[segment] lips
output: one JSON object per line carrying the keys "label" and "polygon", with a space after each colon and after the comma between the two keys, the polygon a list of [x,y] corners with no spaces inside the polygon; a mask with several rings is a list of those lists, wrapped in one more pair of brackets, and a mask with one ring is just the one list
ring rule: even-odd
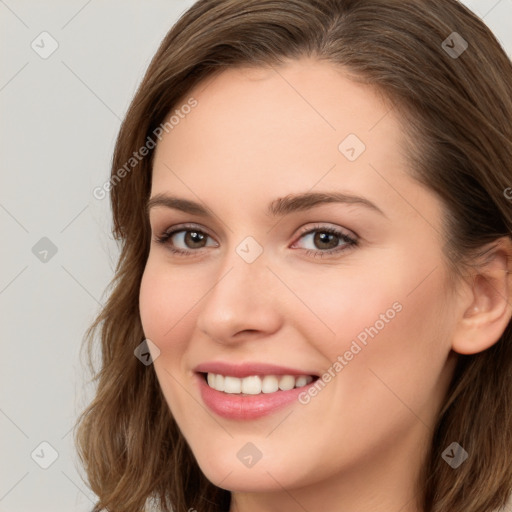
{"label": "lips", "polygon": [[262,363],[246,363],[237,365],[221,362],[212,362],[198,365],[195,369],[197,381],[202,398],[206,406],[213,412],[222,417],[237,420],[243,420],[256,419],[273,413],[298,401],[298,396],[316,381],[318,376],[308,370],[303,370]]}

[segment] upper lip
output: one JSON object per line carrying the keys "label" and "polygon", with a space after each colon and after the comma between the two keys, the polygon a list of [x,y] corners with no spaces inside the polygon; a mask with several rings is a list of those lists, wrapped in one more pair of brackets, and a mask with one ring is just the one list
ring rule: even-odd
{"label": "upper lip", "polygon": [[200,373],[210,373],[241,378],[257,375],[271,375],[318,376],[308,370],[295,369],[287,367],[264,363],[254,362],[249,362],[236,364],[218,361],[216,362],[208,362],[202,363],[195,367],[193,371]]}

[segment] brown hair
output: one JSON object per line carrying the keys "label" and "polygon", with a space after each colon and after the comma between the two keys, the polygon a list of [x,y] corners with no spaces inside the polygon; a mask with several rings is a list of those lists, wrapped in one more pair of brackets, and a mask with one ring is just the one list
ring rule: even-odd
{"label": "brown hair", "polygon": [[[231,493],[214,486],[204,477],[170,413],[153,370],[134,357],[134,349],[145,339],[138,310],[139,287],[149,250],[150,228],[145,207],[150,191],[153,150],[120,180],[118,172],[194,86],[206,77],[230,67],[278,65],[287,60],[309,55],[343,68],[357,81],[371,84],[388,99],[402,116],[413,175],[440,196],[446,210],[445,231],[447,261],[460,276],[473,254],[489,242],[512,233],[512,210],[502,191],[512,185],[512,64],[496,39],[480,19],[455,0],[200,0],[185,12],[163,40],[146,73],[120,129],[113,158],[111,195],[114,235],[121,243],[121,253],[108,301],[88,333],[88,348],[92,351],[96,331],[100,333],[102,362],[95,376],[97,390],[95,398],[79,419],[75,438],[92,489],[99,498],[97,510],[105,508],[113,512],[141,512],[148,501],[154,500],[162,510],[187,511],[192,503],[201,512],[228,510]],[[438,417],[420,483],[419,507],[425,512],[484,512],[504,506],[512,487],[512,331],[510,323],[498,343],[476,355],[459,355],[453,379]],[[471,456],[455,471],[441,457],[443,450],[456,440]],[[441,44],[455,31],[469,43],[468,49],[455,59]]]}

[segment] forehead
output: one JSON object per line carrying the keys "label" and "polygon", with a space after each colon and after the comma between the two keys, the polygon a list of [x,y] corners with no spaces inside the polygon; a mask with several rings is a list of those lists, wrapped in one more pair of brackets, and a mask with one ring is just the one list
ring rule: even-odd
{"label": "forehead", "polygon": [[383,125],[388,143],[397,142],[399,126],[390,113],[390,109],[373,89],[349,80],[340,69],[328,63],[303,58],[278,67],[229,69],[203,81],[182,98],[172,111],[179,110],[192,96],[198,104],[189,114],[180,117],[172,129],[172,135],[165,145],[170,146],[181,159],[187,156],[197,158],[206,150],[210,158],[227,149],[232,158],[256,156],[263,160],[262,146],[272,151],[273,160],[278,155],[298,158],[303,157],[307,158],[318,149],[322,140],[322,150],[339,156],[339,143],[352,133],[362,140],[368,149],[375,148],[380,141],[378,126],[388,116],[387,122]]}
{"label": "forehead", "polygon": [[[410,196],[423,193],[418,184],[408,179],[401,124],[389,106],[373,88],[350,80],[342,70],[329,63],[303,59],[277,67],[229,69],[202,82],[189,92],[174,108],[173,113],[193,98],[198,105],[179,116],[179,120],[157,145],[153,173],[153,195],[171,189],[186,196],[212,197],[218,191],[222,200],[283,195],[302,192],[316,188],[356,191],[391,204],[402,194]],[[410,206],[403,204],[398,209],[409,210]]]}

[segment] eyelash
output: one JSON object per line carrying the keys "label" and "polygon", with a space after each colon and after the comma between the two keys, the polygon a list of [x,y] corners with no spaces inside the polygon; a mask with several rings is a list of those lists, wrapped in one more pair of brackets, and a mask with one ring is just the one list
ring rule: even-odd
{"label": "eyelash", "polygon": [[[321,258],[327,255],[331,255],[347,251],[357,246],[359,242],[357,238],[351,236],[337,229],[327,226],[317,225],[311,228],[307,228],[299,234],[298,240],[311,233],[320,232],[337,236],[345,245],[326,250],[319,250],[303,249],[306,255]],[[192,231],[197,232],[211,238],[206,232],[193,225],[183,225],[165,232],[161,236],[156,236],[155,241],[160,244],[166,245],[169,250],[176,255],[185,257],[193,253],[199,252],[205,248],[185,250],[176,248],[167,242],[177,233]]]}

